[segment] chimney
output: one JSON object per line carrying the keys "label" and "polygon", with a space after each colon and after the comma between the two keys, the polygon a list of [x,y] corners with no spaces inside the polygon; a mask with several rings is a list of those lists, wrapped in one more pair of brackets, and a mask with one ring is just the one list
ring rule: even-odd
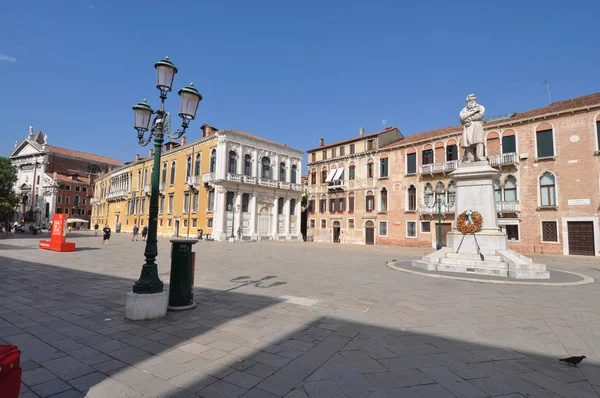
{"label": "chimney", "polygon": [[359,135],[361,138],[364,137],[364,128],[362,128],[360,129],[360,133]]}
{"label": "chimney", "polygon": [[153,149],[149,149],[149,153],[148,156],[151,157],[153,156]]}
{"label": "chimney", "polygon": [[182,146],[186,144],[186,138],[184,135],[181,139],[181,144]]}
{"label": "chimney", "polygon": [[135,161],[139,161],[139,156],[141,155],[137,154],[136,153],[135,160]]}
{"label": "chimney", "polygon": [[320,146],[324,146],[324,139],[322,138],[320,138]]}

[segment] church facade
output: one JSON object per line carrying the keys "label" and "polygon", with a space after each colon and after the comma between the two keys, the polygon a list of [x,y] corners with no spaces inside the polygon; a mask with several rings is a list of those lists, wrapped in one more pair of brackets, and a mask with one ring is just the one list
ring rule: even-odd
{"label": "church facade", "polygon": [[89,221],[91,217],[91,200],[93,196],[93,182],[95,177],[101,173],[107,172],[112,168],[121,166],[122,162],[115,159],[49,145],[47,135],[40,130],[35,134],[31,125],[27,137],[20,142],[15,143],[15,147],[8,157],[17,170],[17,181],[14,189],[21,199],[20,203],[11,216],[9,221],[23,222],[34,225],[45,226],[52,220],[53,214],[58,213],[68,214],[68,218],[74,218]]}

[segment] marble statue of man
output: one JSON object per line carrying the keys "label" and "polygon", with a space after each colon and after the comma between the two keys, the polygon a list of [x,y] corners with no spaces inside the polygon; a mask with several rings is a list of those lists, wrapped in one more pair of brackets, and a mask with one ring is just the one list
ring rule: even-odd
{"label": "marble statue of man", "polygon": [[476,103],[476,97],[473,93],[466,97],[467,106],[462,109],[460,113],[460,119],[463,126],[461,146],[464,148],[464,154],[463,161],[468,162],[484,160],[486,159],[483,155],[485,135],[482,120],[486,109],[483,106]]}

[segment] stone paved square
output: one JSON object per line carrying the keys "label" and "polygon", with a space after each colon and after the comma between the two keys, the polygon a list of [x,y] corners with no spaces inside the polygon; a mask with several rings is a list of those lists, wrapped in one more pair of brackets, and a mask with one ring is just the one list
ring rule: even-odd
{"label": "stone paved square", "polygon": [[[132,242],[128,234],[115,234],[109,246],[102,246],[100,238],[84,232],[69,237],[79,249],[71,254],[39,250],[34,236],[19,236],[0,240],[0,343],[16,344],[22,351],[23,380],[21,397],[288,397],[537,397],[599,397],[600,385],[600,290],[597,282],[583,286],[557,287],[486,284],[426,277],[393,270],[385,265],[388,261],[418,259],[428,250],[418,249],[303,243],[237,243],[200,241],[193,246],[196,256],[194,296],[198,306],[190,311],[168,312],[166,317],[150,321],[125,320],[124,299],[139,276],[143,260],[144,242]],[[549,268],[600,277],[600,261],[581,257],[539,256],[536,260],[547,263]],[[170,261],[170,240],[159,238],[159,273],[168,290]],[[576,368],[557,361],[560,357],[585,354],[588,358]]]}

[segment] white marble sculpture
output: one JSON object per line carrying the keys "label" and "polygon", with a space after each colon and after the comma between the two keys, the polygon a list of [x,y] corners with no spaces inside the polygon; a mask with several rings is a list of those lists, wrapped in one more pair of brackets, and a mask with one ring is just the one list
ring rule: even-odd
{"label": "white marble sculpture", "polygon": [[469,162],[485,160],[483,155],[485,136],[482,120],[486,109],[481,105],[477,104],[475,94],[469,94],[466,99],[468,105],[462,109],[460,113],[460,119],[463,126],[461,146],[464,148],[463,162]]}

